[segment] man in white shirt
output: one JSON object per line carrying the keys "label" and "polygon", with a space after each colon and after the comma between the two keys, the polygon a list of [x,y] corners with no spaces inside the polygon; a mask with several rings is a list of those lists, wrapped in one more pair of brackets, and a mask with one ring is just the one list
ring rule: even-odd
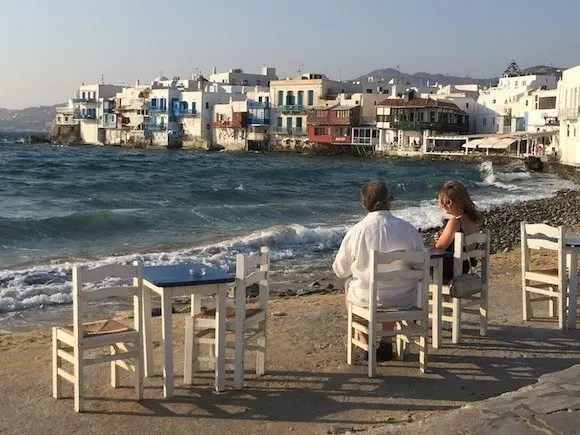
{"label": "man in white shirt", "polygon": [[[343,240],[333,264],[333,270],[338,277],[347,279],[345,287],[347,301],[359,306],[368,306],[369,282],[370,272],[369,268],[370,250],[385,252],[400,250],[421,251],[425,248],[420,233],[409,223],[392,215],[389,211],[392,199],[384,182],[378,181],[368,181],[361,190],[361,198],[364,209],[369,213],[348,231]],[[408,308],[417,304],[416,282],[395,281],[377,290],[377,306],[385,308]],[[392,349],[390,343],[384,342],[377,350],[377,358],[384,361],[392,358]],[[389,265],[389,270],[407,269],[405,263]],[[393,324],[386,324],[383,328],[392,328]]]}

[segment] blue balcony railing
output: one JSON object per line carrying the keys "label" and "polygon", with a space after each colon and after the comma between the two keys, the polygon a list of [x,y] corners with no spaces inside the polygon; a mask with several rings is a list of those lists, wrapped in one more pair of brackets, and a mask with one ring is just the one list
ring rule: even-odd
{"label": "blue balcony railing", "polygon": [[75,119],[79,119],[92,120],[96,119],[96,114],[78,113],[76,114],[74,114],[73,118]]}
{"label": "blue balcony railing", "polygon": [[193,116],[197,116],[198,113],[197,113],[196,109],[177,109],[173,111],[173,116],[182,117]]}
{"label": "blue balcony railing", "polygon": [[150,112],[167,112],[167,107],[155,106],[150,106],[149,109]]}
{"label": "blue balcony railing", "polygon": [[270,103],[268,102],[260,102],[250,101],[252,102],[248,102],[247,105],[248,109],[269,109],[270,107]]}
{"label": "blue balcony railing", "polygon": [[115,128],[116,126],[116,121],[103,121],[102,126],[102,128]]}
{"label": "blue balcony railing", "polygon": [[167,130],[167,125],[165,124],[149,124],[148,126],[148,130],[153,131],[163,131]]}
{"label": "blue balcony railing", "polygon": [[300,135],[304,135],[308,134],[306,128],[300,127],[285,127],[275,126],[277,127],[272,127],[272,132],[277,134],[290,135],[294,135],[298,136]]}
{"label": "blue balcony railing", "polygon": [[283,105],[278,107],[279,111],[288,113],[292,113],[301,112],[305,110],[303,105]]}
{"label": "blue balcony railing", "polygon": [[73,103],[92,103],[96,102],[95,98],[88,98],[84,97],[86,98],[74,98],[72,99]]}
{"label": "blue balcony railing", "polygon": [[270,123],[270,119],[268,118],[255,117],[249,116],[248,119],[248,125],[269,125]]}

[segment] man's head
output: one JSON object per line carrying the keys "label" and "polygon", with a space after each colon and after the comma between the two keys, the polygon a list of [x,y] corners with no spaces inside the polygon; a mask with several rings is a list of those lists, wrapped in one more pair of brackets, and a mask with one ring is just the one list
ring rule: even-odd
{"label": "man's head", "polygon": [[381,181],[369,181],[361,188],[361,199],[363,207],[367,212],[371,212],[381,210],[389,210],[392,198],[388,191],[386,184]]}

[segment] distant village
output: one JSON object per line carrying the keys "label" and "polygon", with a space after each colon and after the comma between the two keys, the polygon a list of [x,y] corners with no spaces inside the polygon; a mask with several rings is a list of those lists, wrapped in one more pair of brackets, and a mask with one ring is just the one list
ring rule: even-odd
{"label": "distant village", "polygon": [[82,84],[65,107],[57,108],[51,134],[53,141],[68,144],[77,143],[143,147],[193,148],[235,151],[311,150],[325,152],[349,152],[367,155],[379,152],[394,155],[411,155],[431,153],[464,154],[474,153],[546,156],[565,164],[580,165],[580,66],[562,71],[560,75],[522,74],[513,61],[495,86],[483,87],[476,84],[440,85],[436,83],[408,83],[403,76],[386,81],[371,76],[364,80],[346,82],[331,80],[322,74],[303,73],[291,78],[279,79],[275,68],[263,67],[260,73],[246,73],[241,68],[218,73],[215,69],[207,79],[198,74],[186,79],[161,76],[146,84],[137,83],[128,87],[105,84]]}

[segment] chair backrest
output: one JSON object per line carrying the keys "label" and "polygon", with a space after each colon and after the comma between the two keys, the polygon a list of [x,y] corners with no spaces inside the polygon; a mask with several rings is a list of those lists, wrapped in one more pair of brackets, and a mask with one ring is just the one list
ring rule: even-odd
{"label": "chair backrest", "polygon": [[[112,297],[133,297],[135,329],[140,329],[140,324],[143,280],[142,275],[142,262],[135,261],[132,265],[112,264],[90,268],[86,266],[73,266],[72,280],[73,284],[73,313],[74,321],[73,325],[75,336],[81,338],[82,334],[78,334],[82,328],[84,308],[84,303],[97,302]],[[130,281],[131,285],[122,285],[118,281]]]}
{"label": "chair backrest", "polygon": [[558,252],[558,264],[559,276],[565,275],[566,259],[565,251],[566,229],[564,226],[554,227],[544,224],[529,224],[524,221],[521,224],[521,238],[522,260],[522,271],[530,270],[531,251],[544,249]]}
{"label": "chair backrest", "polygon": [[[267,305],[269,290],[269,248],[265,247],[261,247],[260,251],[249,255],[237,254],[236,259],[236,287],[235,296],[237,309],[240,303],[245,305],[246,299],[246,288],[255,284],[259,285],[259,293],[257,300],[261,309],[265,309]],[[257,299],[252,298],[254,302]],[[248,300],[250,303],[252,300]]]}
{"label": "chair backrest", "polygon": [[[427,250],[419,251],[406,251],[402,250],[387,252],[381,252],[374,250],[370,250],[370,259],[369,302],[369,310],[375,311],[377,302],[377,293],[382,283],[391,283],[397,281],[402,283],[407,282],[411,285],[416,285],[417,289],[417,306],[423,310],[428,310],[428,300],[429,296],[428,292],[429,280],[430,255]],[[385,269],[392,269],[386,265],[395,266],[395,270],[382,271]]]}
{"label": "chair backrest", "polygon": [[489,278],[490,268],[489,264],[490,256],[490,231],[486,229],[466,236],[463,232],[455,232],[453,256],[454,262],[454,277],[463,273],[463,261],[477,260],[481,268],[481,277],[485,285],[489,284]]}

